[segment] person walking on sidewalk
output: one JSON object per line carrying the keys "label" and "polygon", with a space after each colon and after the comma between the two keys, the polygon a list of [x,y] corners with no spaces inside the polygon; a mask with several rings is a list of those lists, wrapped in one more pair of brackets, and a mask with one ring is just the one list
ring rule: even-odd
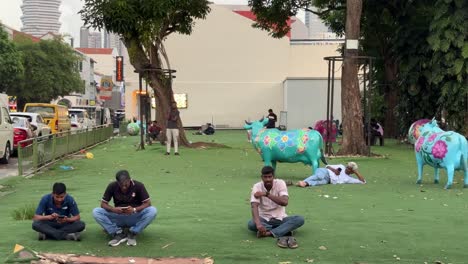
{"label": "person walking on sidewalk", "polygon": [[283,180],[275,179],[274,170],[271,166],[264,166],[261,171],[261,181],[255,184],[252,189],[251,196],[251,204],[252,218],[248,223],[248,229],[257,233],[257,238],[268,237],[273,237],[277,239],[277,245],[282,248],[298,248],[297,240],[292,236],[292,231],[298,228],[304,224],[304,218],[298,215],[292,216],[287,216],[285,209],[289,201],[288,192],[286,184]]}
{"label": "person walking on sidewalk", "polygon": [[77,241],[81,240],[80,234],[85,228],[85,223],[80,220],[80,215],[78,207],[73,197],[66,193],[66,187],[64,183],[56,182],[52,188],[52,193],[43,196],[40,201],[33,218],[32,228],[39,233],[38,239],[41,240],[49,239],[60,240],[72,240]]}
{"label": "person walking on sidewalk", "polygon": [[[156,217],[157,213],[157,209],[151,205],[150,197],[143,183],[131,179],[128,171],[121,170],[116,173],[116,181],[110,183],[107,187],[101,201],[101,207],[93,209],[93,216],[97,223],[101,225],[112,238],[108,243],[109,246],[117,246],[125,241],[130,246],[136,246],[136,236],[144,230]],[[112,198],[115,206],[111,206],[109,202]],[[128,232],[124,232],[126,228],[128,228]]]}

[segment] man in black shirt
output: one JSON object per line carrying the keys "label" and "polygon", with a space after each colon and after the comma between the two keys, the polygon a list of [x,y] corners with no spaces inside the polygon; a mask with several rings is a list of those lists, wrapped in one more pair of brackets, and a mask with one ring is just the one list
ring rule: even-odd
{"label": "man in black shirt", "polygon": [[268,111],[269,113],[267,117],[268,118],[268,122],[266,126],[266,128],[275,128],[275,124],[277,121],[277,115],[272,111],[274,110],[270,109]]}
{"label": "man in black shirt", "polygon": [[[140,182],[131,179],[127,170],[122,170],[117,172],[116,177],[116,181],[109,184],[106,189],[101,201],[101,207],[93,209],[93,216],[97,222],[104,228],[104,230],[114,238],[108,242],[109,246],[116,246],[123,242],[127,241],[127,245],[136,246],[136,236],[154,220],[157,214],[157,209],[151,205],[150,197],[144,185]],[[128,234],[123,233],[123,228],[129,228]],[[109,203],[112,198],[115,206],[111,206]]]}

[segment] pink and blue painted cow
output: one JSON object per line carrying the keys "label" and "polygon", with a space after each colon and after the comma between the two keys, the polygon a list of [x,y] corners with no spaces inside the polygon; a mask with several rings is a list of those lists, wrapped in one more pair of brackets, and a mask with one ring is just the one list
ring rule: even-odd
{"label": "pink and blue painted cow", "polygon": [[244,129],[251,130],[251,135],[250,139],[252,144],[263,159],[265,166],[271,166],[276,169],[276,162],[286,162],[290,163],[301,162],[311,166],[314,173],[319,166],[319,160],[326,164],[327,163],[323,154],[323,140],[321,135],[316,130],[306,129],[302,129],[285,131],[281,131],[277,129],[267,129],[263,127],[268,123],[268,118],[263,118],[258,121],[250,122],[245,121]]}
{"label": "pink and blue painted cow", "polygon": [[420,135],[415,144],[415,151],[418,170],[418,178],[417,183],[420,184],[422,180],[423,165],[427,164],[435,168],[434,184],[439,182],[439,168],[445,168],[447,172],[447,177],[448,177],[445,189],[450,189],[452,185],[455,170],[460,170],[464,171],[464,188],[468,188],[468,146],[467,139],[462,135],[452,131],[448,131],[446,132],[439,128],[435,119],[420,127]]}

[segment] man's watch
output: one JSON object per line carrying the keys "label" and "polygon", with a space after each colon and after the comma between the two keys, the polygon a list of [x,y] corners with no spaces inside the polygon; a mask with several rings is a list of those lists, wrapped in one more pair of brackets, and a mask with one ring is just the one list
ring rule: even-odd
{"label": "man's watch", "polygon": [[133,208],[133,213],[137,213],[137,212],[136,208]]}

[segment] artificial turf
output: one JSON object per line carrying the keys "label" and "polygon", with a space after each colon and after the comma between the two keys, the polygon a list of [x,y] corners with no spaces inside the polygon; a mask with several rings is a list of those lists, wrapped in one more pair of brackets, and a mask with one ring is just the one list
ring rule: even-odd
{"label": "artificial turf", "polygon": [[[31,178],[14,177],[1,180],[3,194],[0,198],[0,261],[6,258],[16,243],[41,252],[92,254],[100,256],[193,257],[212,257],[216,263],[433,263],[437,261],[445,263],[468,263],[466,247],[468,205],[461,172],[457,172],[452,190],[443,190],[447,175],[442,171],[440,184],[433,184],[433,170],[426,166],[422,185],[415,184],[417,172],[413,150],[411,146],[387,139],[385,147],[376,146],[371,150],[382,157],[342,158],[328,158],[330,165],[352,160],[358,163],[359,169],[367,181],[367,185],[330,185],[307,188],[289,187],[290,198],[287,213],[291,215],[299,214],[305,217],[305,225],[295,233],[299,245],[298,249],[280,249],[273,238],[257,239],[254,233],[247,230],[247,222],[251,217],[249,200],[251,186],[260,180],[261,158],[246,140],[245,131],[218,131],[212,136],[188,135],[192,141],[203,141],[225,144],[229,148],[180,149],[181,156],[165,156],[165,147],[158,144],[147,146],[145,151],[136,151],[139,137],[118,137],[89,151],[94,154],[94,159],[70,159],[57,163],[48,170]],[[144,183],[158,212],[156,220],[137,238],[138,244],[135,248],[122,245],[114,248],[107,245],[108,238],[92,217],[92,209],[98,206],[105,188],[119,169],[127,169],[133,178]],[[51,191],[52,184],[57,181],[66,183],[69,192],[78,203],[82,218],[87,225],[80,242],[60,241],[38,241],[30,220],[20,221],[13,219],[12,215],[15,210],[32,204],[36,205],[42,195]],[[299,163],[294,164],[278,163],[276,177],[297,182],[311,174],[311,169]],[[65,171],[60,169],[60,165],[72,165],[75,170]]]}

